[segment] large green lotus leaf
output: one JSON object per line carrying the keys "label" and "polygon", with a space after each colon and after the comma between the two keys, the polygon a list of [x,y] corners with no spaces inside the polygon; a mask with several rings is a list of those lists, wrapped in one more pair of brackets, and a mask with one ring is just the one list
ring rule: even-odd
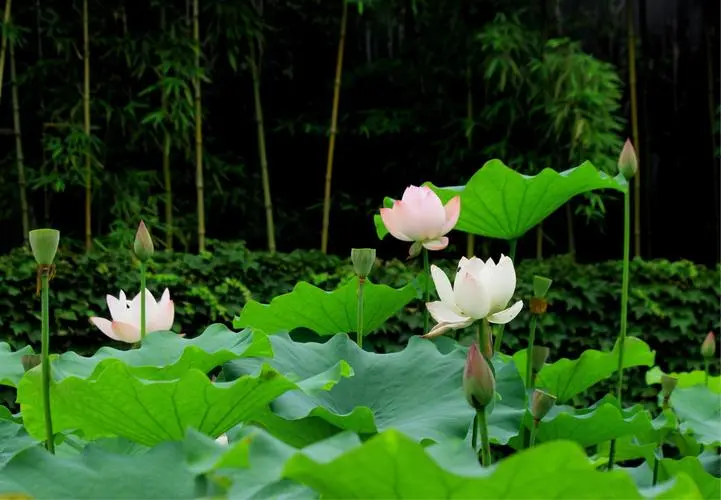
{"label": "large green lotus leaf", "polygon": [[[621,498],[626,499],[643,498],[630,476],[622,471],[602,472],[596,471],[581,448],[572,442],[560,441],[543,444],[502,461],[490,472],[470,463],[462,467],[457,462],[451,470],[438,462],[432,454],[433,447],[427,449],[395,430],[389,430],[370,439],[362,445],[331,460],[315,459],[304,454],[296,454],[286,463],[285,476],[314,488],[322,497],[375,499],[398,498],[429,499],[444,498],[474,499],[547,498]],[[695,484],[683,473],[657,498],[701,498]]]}
{"label": "large green lotus leaf", "polygon": [[130,455],[114,453],[92,443],[78,455],[70,457],[53,456],[40,447],[28,449],[14,457],[0,473],[0,493],[24,493],[35,498],[56,499],[167,499],[196,499],[196,475],[191,473],[185,464],[181,443],[164,443],[146,453]]}
{"label": "large green lotus leaf", "polygon": [[15,387],[23,376],[25,372],[21,360],[22,356],[33,353],[32,347],[27,346],[17,351],[13,352],[9,344],[5,342],[0,342],[0,385]]}
{"label": "large green lotus leaf", "polygon": [[[234,328],[257,328],[271,334],[301,328],[307,328],[320,335],[333,335],[337,333],[355,332],[357,328],[357,300],[358,278],[354,277],[351,281],[330,292],[325,291],[306,282],[299,282],[291,292],[274,298],[270,304],[261,304],[255,301],[250,300],[233,322]],[[366,281],[363,292],[364,310],[363,320],[365,333],[370,334],[417,296],[415,289],[410,283],[400,289],[395,289],[385,285],[379,285]]]}
{"label": "large green lotus leaf", "polygon": [[709,446],[721,446],[721,395],[704,386],[695,385],[691,387],[673,390],[670,401],[672,406],[681,421],[680,431],[685,432],[691,432],[695,440],[702,444]]}
{"label": "large green lotus leaf", "polygon": [[247,330],[237,333],[230,330],[222,324],[210,325],[198,338],[186,339],[171,332],[155,332],[148,334],[138,349],[120,350],[108,347],[101,347],[92,357],[83,357],[71,351],[63,354],[52,361],[53,378],[58,381],[71,376],[82,378],[91,377],[98,364],[108,359],[116,359],[133,368],[133,373],[143,378],[162,379],[171,379],[176,378],[192,368],[206,372],[230,360],[241,357],[272,356],[270,343],[264,334]]}
{"label": "large green lotus leaf", "polygon": [[[547,167],[535,176],[523,175],[503,164],[499,159],[487,161],[472,177],[465,186],[451,187],[437,187],[429,183],[425,183],[434,190],[445,204],[454,196],[461,195],[461,213],[455,229],[477,235],[508,240],[519,238],[573,197],[586,192],[601,189],[612,189],[623,192],[627,189],[627,183],[622,176],[612,177],[598,170],[588,161],[579,166],[559,173]],[[376,215],[374,219],[378,236],[382,238],[388,233],[380,216]],[[387,197],[384,201],[385,207],[392,206],[393,200]]]}
{"label": "large green lotus leaf", "polygon": [[[608,396],[589,408],[579,409],[564,405],[555,406],[542,421],[537,432],[536,443],[554,440],[566,440],[573,441],[584,447],[595,445],[613,439],[640,433],[646,434],[653,430],[651,415],[640,405],[636,405],[623,411],[619,410],[615,398]],[[529,429],[533,419],[527,414],[526,425]],[[511,444],[517,448],[521,443],[519,439],[514,439]]]}
{"label": "large green lotus leaf", "polygon": [[[288,393],[272,404],[272,411],[257,415],[257,421],[276,435],[294,444],[301,445],[332,435],[342,429],[369,435],[390,428],[397,428],[414,439],[440,441],[448,437],[465,438],[474,415],[463,395],[461,384],[465,356],[463,348],[458,347],[442,355],[430,340],[413,337],[403,351],[389,354],[379,354],[363,351],[345,335],[337,335],[325,343],[295,343],[286,335],[273,335],[271,340],[275,357],[268,360],[236,360],[225,365],[224,371],[229,378],[254,372],[263,361],[283,372],[303,377],[310,373],[323,370],[337,359],[345,359],[353,368],[355,376],[340,381],[332,390],[314,394]],[[495,442],[505,443],[518,432],[525,405],[525,394],[522,382],[512,362],[496,359],[497,389],[501,396],[489,418],[490,433]],[[299,439],[309,433],[308,441]]]}
{"label": "large green lotus leaf", "polygon": [[14,456],[27,449],[37,446],[38,442],[27,434],[23,425],[14,421],[5,407],[0,407],[2,415],[0,418],[0,469],[2,469]]}
{"label": "large green lotus leaf", "polygon": [[[677,388],[685,388],[697,385],[706,385],[706,372],[699,370],[695,370],[690,372],[681,372],[668,374],[678,379],[678,383]],[[646,373],[646,383],[652,385],[661,383],[661,378],[665,373],[657,366],[655,366]],[[708,386],[710,390],[717,393],[721,393],[721,376],[708,376]]]}
{"label": "large green lotus leaf", "polygon": [[[618,363],[618,341],[614,347],[611,352],[607,352],[589,349],[583,352],[579,358],[572,360],[565,358],[544,366],[537,377],[536,386],[556,396],[559,403],[566,403],[576,395],[582,393],[592,386],[601,381],[608,378],[617,371]],[[654,362],[655,354],[646,343],[635,337],[627,337],[625,343],[624,368],[639,366],[651,366]],[[513,359],[520,373],[525,381],[526,361],[526,349],[514,353]]]}
{"label": "large green lotus leaf", "polygon": [[686,457],[679,460],[666,459],[660,460],[658,471],[658,480],[663,481],[676,476],[683,472],[693,479],[704,498],[710,500],[718,500],[721,496],[721,479],[710,474],[705,470],[698,457]]}
{"label": "large green lotus leaf", "polygon": [[[255,414],[284,392],[302,388],[305,381],[293,382],[265,364],[257,376],[242,377],[232,382],[212,383],[202,371],[192,368],[175,380],[154,380],[143,378],[134,373],[133,368],[116,359],[106,359],[98,365],[90,378],[69,377],[54,382],[51,388],[51,405],[54,431],[80,431],[86,439],[111,436],[120,436],[145,445],[151,445],[167,440],[182,440],[187,428],[192,427],[215,437]],[[40,386],[40,371],[34,369],[26,374],[18,387],[18,397],[26,427],[31,435],[39,439],[44,435],[43,413]],[[341,360],[325,370],[323,386],[330,386],[341,377],[352,373],[347,364]],[[312,388],[320,384],[317,371],[309,378]]]}

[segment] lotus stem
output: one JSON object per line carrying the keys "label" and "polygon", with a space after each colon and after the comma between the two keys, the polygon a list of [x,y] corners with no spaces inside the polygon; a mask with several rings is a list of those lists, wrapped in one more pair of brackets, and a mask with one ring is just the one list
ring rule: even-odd
{"label": "lotus stem", "polygon": [[[425,287],[425,303],[430,302],[430,288],[431,278],[428,249],[424,247],[422,251],[423,255],[424,269],[426,278]],[[424,322],[424,333],[428,332],[429,319],[429,315],[427,307],[423,307],[424,314],[423,318]]]}
{"label": "lotus stem", "polygon": [[140,289],[141,287],[140,296],[140,337],[142,342],[146,334],[146,296],[145,292],[146,288],[146,266],[145,262],[140,262]]}
{"label": "lotus stem", "polygon": [[[624,363],[624,356],[627,325],[629,278],[630,236],[630,187],[624,192],[624,237],[622,287],[621,308],[621,322],[620,333],[618,339],[619,348],[618,363],[618,374],[616,392],[616,396],[619,409],[622,409]],[[613,469],[615,454],[616,442],[614,438],[610,444],[608,469],[609,471]]]}
{"label": "lotus stem", "polygon": [[358,288],[357,293],[357,343],[359,348],[363,349],[363,340],[364,310],[363,293],[365,282],[365,278],[359,278]]}
{"label": "lotus stem", "polygon": [[535,444],[538,428],[540,424],[540,420],[535,418],[530,432],[529,446],[527,447],[531,448],[535,446]]}
{"label": "lotus stem", "polygon": [[708,387],[709,385],[709,380],[710,362],[708,358],[705,358],[704,361],[705,381],[705,386]]}
{"label": "lotus stem", "polygon": [[477,413],[473,416],[472,427],[472,437],[471,442],[474,453],[478,454],[478,417]]}
{"label": "lotus stem", "polygon": [[658,456],[654,456],[653,476],[652,477],[652,486],[656,486],[658,481],[659,460]]}
{"label": "lotus stem", "polygon": [[[527,355],[526,366],[526,378],[525,383],[527,392],[533,393],[534,377],[532,367],[533,356],[532,356],[534,347],[537,324],[537,315],[532,313],[529,328],[529,335],[528,346],[526,351]],[[522,442],[524,447],[528,447],[527,437],[525,426],[521,426],[522,436]]]}
{"label": "lotus stem", "polygon": [[40,271],[41,273],[41,367],[42,389],[44,419],[46,434],[46,447],[49,452],[54,454],[54,437],[51,414],[50,403],[50,372],[49,349],[50,336],[49,331],[49,276],[50,270],[49,266],[43,266]]}
{"label": "lotus stem", "polygon": [[487,467],[491,466],[491,459],[489,435],[486,411],[486,407],[483,407],[476,411],[476,415],[480,431],[481,445],[481,453],[480,457],[482,466]]}

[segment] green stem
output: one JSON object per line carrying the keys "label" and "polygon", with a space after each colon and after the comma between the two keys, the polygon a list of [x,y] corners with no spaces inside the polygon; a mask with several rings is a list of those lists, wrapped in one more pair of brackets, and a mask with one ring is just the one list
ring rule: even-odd
{"label": "green stem", "polygon": [[710,364],[709,359],[705,358],[704,359],[704,363],[705,369],[704,367],[705,373],[705,384],[708,388],[709,384],[709,378]]}
{"label": "green stem", "polygon": [[[494,345],[494,352],[500,352],[504,330],[505,325],[501,324],[500,326],[499,324],[495,333],[496,335]],[[509,258],[513,261],[515,267],[515,260],[517,244],[517,239],[508,240],[509,246]]]}
{"label": "green stem", "polygon": [[140,262],[140,289],[141,287],[140,295],[140,333],[141,343],[144,338],[146,334],[146,292],[145,294],[146,286],[146,267],[144,262]]}
{"label": "green stem", "polygon": [[47,269],[43,269],[41,276],[41,366],[43,407],[46,436],[46,447],[49,452],[54,454],[54,435],[53,431],[50,404],[50,371],[49,348],[50,339],[49,328],[49,278]]}
{"label": "green stem", "polygon": [[362,350],[363,346],[363,328],[364,320],[363,315],[364,311],[363,294],[365,279],[361,278],[360,277],[357,292],[357,344]]}
{"label": "green stem", "polygon": [[[526,371],[526,389],[529,394],[529,398],[533,390],[534,380],[532,369],[533,352],[535,341],[537,322],[537,314],[532,314],[530,322],[529,333],[529,337],[527,350]],[[527,440],[528,437],[525,426],[521,425],[522,442],[524,447],[528,447],[529,442]]]}
{"label": "green stem", "polygon": [[[624,363],[624,355],[627,325],[629,278],[630,238],[630,194],[628,188],[624,195],[624,238],[623,261],[622,289],[621,304],[621,327],[618,341],[619,345],[618,368],[618,375],[616,391],[616,396],[619,409],[622,409]],[[614,465],[616,442],[614,438],[610,444],[608,470],[612,470]]]}
{"label": "green stem", "polygon": [[654,459],[653,473],[652,482],[652,486],[656,486],[656,485],[658,481],[658,477],[659,461],[658,456],[655,456]]}
{"label": "green stem", "polygon": [[472,448],[474,452],[474,453],[478,453],[478,448],[477,444],[478,440],[478,418],[477,414],[475,414],[473,419],[472,426]]}
{"label": "green stem", "polygon": [[491,459],[489,435],[486,411],[486,407],[484,407],[476,411],[476,414],[480,430],[481,444],[481,464],[485,467],[489,467],[491,464]]}
{"label": "green stem", "polygon": [[530,431],[529,448],[532,448],[535,444],[536,437],[538,428],[540,423],[539,421],[534,419],[534,421]]}
{"label": "green stem", "polygon": [[[430,288],[431,278],[428,249],[424,247],[422,251],[424,264],[424,269],[426,277],[425,290],[425,303],[430,302]],[[427,308],[424,303],[423,312],[424,310],[424,333],[428,333],[429,318],[429,314]]]}

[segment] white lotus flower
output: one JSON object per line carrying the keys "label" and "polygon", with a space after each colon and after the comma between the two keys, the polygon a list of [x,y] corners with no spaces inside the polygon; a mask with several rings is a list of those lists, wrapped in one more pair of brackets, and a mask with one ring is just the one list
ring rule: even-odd
{"label": "white lotus flower", "polygon": [[510,307],[506,307],[511,299],[516,288],[516,277],[513,263],[509,257],[502,255],[496,265],[490,257],[486,262],[476,257],[469,259],[463,257],[459,262],[456,276],[452,287],[449,279],[443,271],[435,265],[431,265],[431,273],[440,301],[428,302],[426,307],[437,324],[423,337],[430,338],[438,336],[449,330],[467,327],[477,320],[486,319],[491,323],[504,324],[509,322],[518,315],[523,306],[522,301],[518,301]]}
{"label": "white lotus flower", "polygon": [[230,443],[226,434],[222,434],[215,440],[218,444],[226,446]]}
{"label": "white lotus flower", "polygon": [[[118,298],[107,294],[107,304],[113,321],[98,317],[93,317],[89,320],[106,335],[112,339],[128,343],[137,343],[140,339],[140,292],[131,301],[127,301],[125,293],[121,290]],[[172,327],[174,319],[174,304],[170,297],[168,288],[164,291],[159,302],[157,302],[150,291],[146,289],[146,322],[146,334],[157,331],[167,331]]]}

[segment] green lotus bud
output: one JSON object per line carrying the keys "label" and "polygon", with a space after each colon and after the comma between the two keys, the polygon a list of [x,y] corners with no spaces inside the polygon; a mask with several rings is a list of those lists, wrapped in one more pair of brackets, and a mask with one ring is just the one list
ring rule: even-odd
{"label": "green lotus bud", "polygon": [[154,252],[154,246],[149,232],[143,221],[141,221],[138,227],[136,234],[133,248],[136,255],[141,262],[145,262],[151,257]]}
{"label": "green lotus bud", "polygon": [[638,161],[634,147],[629,139],[627,139],[618,160],[618,166],[619,170],[626,180],[630,180],[637,173],[638,167]]}
{"label": "green lotus bud", "polygon": [[541,276],[534,276],[533,283],[534,297],[539,298],[545,298],[546,295],[552,283],[551,279]]}
{"label": "green lotus bud", "polygon": [[543,391],[536,389],[534,392],[532,397],[531,412],[535,420],[539,421],[543,419],[554,406],[557,398],[554,396]]}
{"label": "green lotus bud", "polygon": [[538,373],[544,366],[550,353],[550,348],[542,346],[534,345],[531,354],[531,366],[533,372]]}
{"label": "green lotus bud", "polygon": [[480,352],[475,342],[469,348],[463,375],[463,387],[466,398],[470,405],[477,410],[483,410],[486,406],[492,402],[495,395],[495,379],[490,367],[484,356]]}
{"label": "green lotus bud", "polygon": [[665,374],[661,376],[661,383],[663,395],[665,399],[668,399],[676,387],[678,383],[678,378],[674,377]]}
{"label": "green lotus bud", "polygon": [[58,247],[60,234],[58,230],[50,229],[37,229],[29,232],[29,241],[34,258],[39,265],[50,265],[53,263]]}
{"label": "green lotus bud", "polygon": [[716,349],[715,337],[713,332],[709,332],[703,342],[701,346],[701,353],[704,358],[710,358],[714,357]]}
{"label": "green lotus bud", "polygon": [[366,279],[373,267],[376,257],[376,250],[367,248],[359,249],[351,249],[351,259],[354,271],[360,279]]}

